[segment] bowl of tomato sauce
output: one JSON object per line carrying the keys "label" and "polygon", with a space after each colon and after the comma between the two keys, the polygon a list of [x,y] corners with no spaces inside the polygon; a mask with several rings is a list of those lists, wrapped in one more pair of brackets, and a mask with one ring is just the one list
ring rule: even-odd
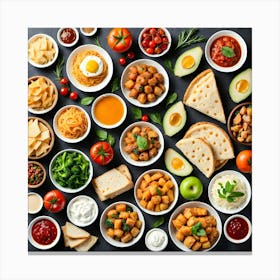
{"label": "bowl of tomato sauce", "polygon": [[224,234],[225,236],[230,242],[240,244],[238,243],[242,243],[246,241],[250,238],[252,232],[252,228],[250,220],[245,216],[240,214],[236,214],[231,216],[225,221],[223,231],[224,229]]}
{"label": "bowl of tomato sauce", "polygon": [[221,72],[232,72],[237,70],[243,65],[246,60],[247,56],[247,46],[243,38],[237,33],[233,31],[229,30],[222,30],[213,34],[208,40],[205,47],[205,56],[207,61],[210,66],[217,70]]}
{"label": "bowl of tomato sauce", "polygon": [[28,230],[28,239],[31,244],[38,249],[42,250],[46,250],[51,248],[55,246],[58,242],[60,238],[61,234],[60,226],[59,225],[56,220],[49,216],[39,216],[32,220],[29,225]]}

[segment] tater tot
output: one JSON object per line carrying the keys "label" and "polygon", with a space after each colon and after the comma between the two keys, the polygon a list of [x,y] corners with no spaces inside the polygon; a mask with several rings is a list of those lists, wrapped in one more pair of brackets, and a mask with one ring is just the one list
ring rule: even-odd
{"label": "tater tot", "polygon": [[129,80],[125,83],[125,87],[130,90],[134,87],[135,83],[133,80]]}
{"label": "tater tot", "polygon": [[156,96],[160,96],[163,92],[163,91],[160,87],[156,86],[154,88],[154,92],[153,92]]}
{"label": "tater tot", "polygon": [[149,70],[147,71],[153,74],[157,73],[157,71],[156,67],[152,66],[148,66],[147,70]]}
{"label": "tater tot", "polygon": [[118,204],[117,203],[115,207],[116,211],[121,212],[122,211],[126,211],[126,206],[127,208],[126,204],[122,203]]}
{"label": "tater tot", "polygon": [[110,228],[108,228],[107,231],[107,235],[112,238],[114,238],[114,229]]}
{"label": "tater tot", "polygon": [[134,88],[132,88],[129,93],[129,97],[136,98],[137,98],[138,94],[138,91]]}
{"label": "tater tot", "polygon": [[164,203],[160,203],[159,207],[160,205],[160,210],[163,211],[167,209],[168,209],[168,207],[169,205]]}
{"label": "tater tot", "polygon": [[141,189],[139,188],[137,188],[136,193],[137,199],[140,200],[142,199],[142,194],[143,194]]}
{"label": "tater tot", "polygon": [[139,200],[141,201],[139,202],[142,207],[146,208],[147,204],[147,202],[146,201],[142,199],[143,200]]}
{"label": "tater tot", "polygon": [[129,213],[129,217],[135,220],[136,222],[138,220],[138,216],[137,212],[134,211]]}
{"label": "tater tot", "polygon": [[185,237],[183,233],[179,231],[177,231],[175,236],[178,240],[182,242],[183,241]]}
{"label": "tater tot", "polygon": [[119,218],[122,219],[127,219],[130,215],[130,213],[126,211],[121,211],[119,215]]}
{"label": "tater tot", "polygon": [[156,203],[156,205],[161,203],[161,196],[157,195],[153,196],[152,196],[151,200],[155,205]]}
{"label": "tater tot", "polygon": [[116,209],[111,209],[113,210],[109,210],[107,214],[108,219],[109,218],[112,218],[114,216],[118,214],[116,213],[118,213]]}
{"label": "tater tot", "polygon": [[196,251],[200,249],[202,244],[198,241],[196,241],[192,247],[192,250]]}
{"label": "tater tot", "polygon": [[196,239],[192,236],[187,236],[184,240],[184,244],[186,247],[191,248],[196,241]]}
{"label": "tater tot", "polygon": [[[144,92],[147,94],[153,93],[153,88],[149,85],[145,85],[144,88]],[[153,95],[154,97],[155,99],[155,95]]]}
{"label": "tater tot", "polygon": [[158,172],[154,173],[151,177],[151,180],[154,181],[155,181],[164,176],[162,173]]}
{"label": "tater tot", "polygon": [[145,93],[140,93],[137,98],[137,99],[140,103],[145,104],[147,100],[147,97]]}
{"label": "tater tot", "polygon": [[138,235],[140,231],[137,227],[133,227],[131,230],[131,234],[134,238]]}
{"label": "tater tot", "polygon": [[193,235],[192,234],[191,227],[185,226],[184,225],[178,230],[185,236]]}
{"label": "tater tot", "polygon": [[114,229],[114,236],[118,238],[121,238],[124,232],[122,229]]}
{"label": "tater tot", "polygon": [[167,196],[162,196],[162,203],[169,205],[170,201],[169,202],[169,197]]}
{"label": "tater tot", "polygon": [[155,204],[151,201],[149,201],[147,205],[147,209],[151,211],[154,211]]}
{"label": "tater tot", "polygon": [[140,229],[142,225],[142,221],[141,220],[137,220],[135,224],[135,228],[136,226],[139,230]]}
{"label": "tater tot", "polygon": [[172,203],[174,200],[174,195],[173,190],[169,189],[171,190],[168,190],[167,194],[169,198],[170,203]]}
{"label": "tater tot", "polygon": [[126,243],[127,243],[132,240],[133,237],[131,233],[129,233],[131,232],[127,233],[121,238],[121,242]]}
{"label": "tater tot", "polygon": [[177,219],[181,221],[184,226],[187,222],[187,220],[185,216],[181,213],[177,216]]}
{"label": "tater tot", "polygon": [[122,219],[115,219],[114,222],[114,229],[121,229],[122,225]]}
{"label": "tater tot", "polygon": [[[150,92],[147,94],[147,100],[150,102],[152,102],[156,100],[156,98],[155,94],[154,94]],[[145,92],[146,94],[146,91]]]}
{"label": "tater tot", "polygon": [[145,181],[149,183],[150,182],[152,181],[150,174],[148,174],[148,173],[144,175],[144,177]]}

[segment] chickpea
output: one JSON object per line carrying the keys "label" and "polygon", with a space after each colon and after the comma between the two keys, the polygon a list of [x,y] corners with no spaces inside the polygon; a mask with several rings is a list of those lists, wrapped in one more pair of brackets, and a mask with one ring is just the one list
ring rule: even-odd
{"label": "chickpea", "polygon": [[140,103],[145,104],[147,100],[147,97],[145,93],[140,93],[137,98],[137,99]]}

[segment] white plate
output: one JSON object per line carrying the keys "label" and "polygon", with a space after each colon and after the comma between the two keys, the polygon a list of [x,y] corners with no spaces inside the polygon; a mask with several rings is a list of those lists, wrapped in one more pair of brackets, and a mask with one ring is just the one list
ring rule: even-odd
{"label": "white plate", "polygon": [[[121,77],[121,89],[124,96],[130,103],[136,106],[146,108],[155,106],[162,102],[165,98],[168,92],[169,88],[169,78],[167,73],[165,69],[158,63],[157,62],[150,59],[139,59],[129,64],[124,70]],[[157,71],[162,74],[164,78],[164,82],[165,90],[160,97],[159,97],[153,102],[151,102],[143,104],[141,103],[136,99],[129,97],[129,93],[130,91],[124,87],[125,82],[128,80],[128,76],[129,68],[132,66],[140,65],[138,64],[145,64],[156,67]]]}
{"label": "white plate", "polygon": [[[74,86],[82,91],[87,92],[96,92],[104,88],[110,81],[113,74],[113,63],[111,58],[107,51],[100,47],[96,45],[90,44],[86,44],[88,45],[83,45],[78,47],[72,51],[67,60],[66,67],[66,69],[67,75],[70,81]],[[99,84],[95,86],[92,86],[88,87],[81,84],[80,84],[72,74],[71,67],[73,61],[76,55],[80,52],[81,52],[86,50],[92,50],[98,52],[104,58],[108,65],[108,71],[107,75],[103,81]]]}

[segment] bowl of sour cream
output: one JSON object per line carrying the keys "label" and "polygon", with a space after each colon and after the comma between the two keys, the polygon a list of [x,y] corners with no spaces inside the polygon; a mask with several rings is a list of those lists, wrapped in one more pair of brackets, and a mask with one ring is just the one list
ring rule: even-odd
{"label": "bowl of sour cream", "polygon": [[151,251],[163,251],[166,247],[168,243],[168,237],[166,233],[166,232],[161,229],[157,228],[156,228],[149,230],[146,235],[145,240],[146,247]]}
{"label": "bowl of sour cream", "polygon": [[84,195],[80,195],[75,197],[68,203],[67,210],[67,214],[69,221],[78,226],[83,227],[91,225],[96,219],[98,215],[98,206],[95,200],[92,198],[88,196]]}

